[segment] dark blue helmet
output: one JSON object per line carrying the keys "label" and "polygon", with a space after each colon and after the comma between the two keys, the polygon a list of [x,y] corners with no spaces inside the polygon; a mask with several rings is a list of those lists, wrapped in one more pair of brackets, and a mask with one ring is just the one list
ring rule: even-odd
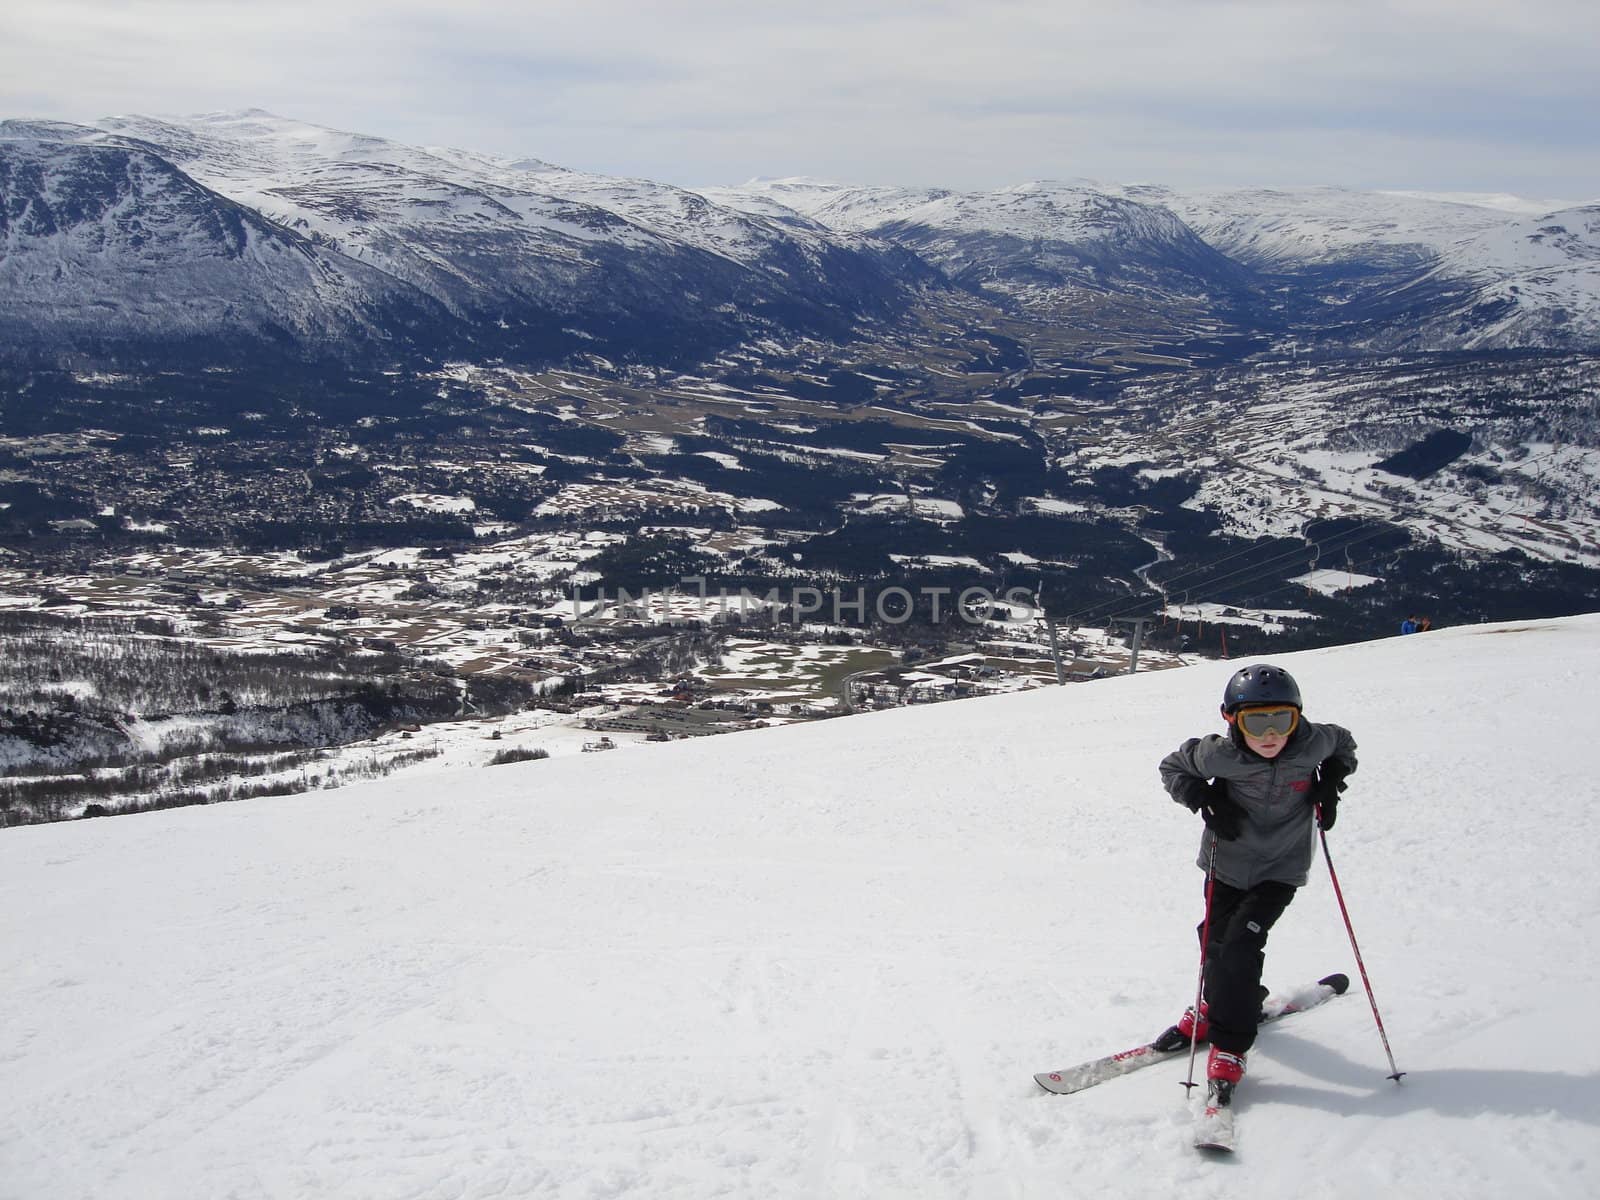
{"label": "dark blue helmet", "polygon": [[1303,707],[1300,690],[1292,676],[1281,668],[1269,664],[1259,663],[1239,669],[1230,679],[1225,689],[1222,706],[1224,712],[1231,713],[1244,706],[1268,704],[1288,704],[1298,709]]}

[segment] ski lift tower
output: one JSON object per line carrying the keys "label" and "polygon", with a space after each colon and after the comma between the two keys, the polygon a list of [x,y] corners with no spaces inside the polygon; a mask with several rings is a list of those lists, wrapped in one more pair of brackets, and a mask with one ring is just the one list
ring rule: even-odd
{"label": "ski lift tower", "polygon": [[1116,618],[1114,623],[1121,625],[1133,625],[1133,631],[1130,662],[1127,674],[1131,675],[1137,672],[1138,662],[1145,628],[1152,623],[1153,618],[1147,617]]}

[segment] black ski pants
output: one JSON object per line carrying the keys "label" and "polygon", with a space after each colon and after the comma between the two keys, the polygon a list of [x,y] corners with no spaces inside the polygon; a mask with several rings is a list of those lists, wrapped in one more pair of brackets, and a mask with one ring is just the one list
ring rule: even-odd
{"label": "black ski pants", "polygon": [[[1241,1055],[1250,1049],[1256,1037],[1262,1003],[1268,992],[1261,984],[1265,945],[1271,928],[1289,905],[1297,889],[1289,884],[1270,880],[1244,890],[1214,880],[1212,887],[1208,944],[1205,940],[1205,997],[1208,1007],[1209,1041],[1219,1049]],[[1205,939],[1206,925],[1204,921],[1196,930]]]}

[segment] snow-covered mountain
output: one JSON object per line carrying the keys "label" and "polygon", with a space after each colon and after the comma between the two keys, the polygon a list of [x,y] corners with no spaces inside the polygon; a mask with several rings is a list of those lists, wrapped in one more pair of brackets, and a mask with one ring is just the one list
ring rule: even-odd
{"label": "snow-covered mountain", "polygon": [[[531,160],[503,160],[461,151],[422,149],[251,112],[185,119],[111,118],[94,127],[30,123],[0,125],[0,161],[18,160],[42,146],[61,156],[101,147],[138,155],[256,215],[256,222],[360,263],[387,289],[441,314],[433,341],[444,348],[550,356],[579,349],[654,360],[689,355],[762,333],[843,335],[854,321],[889,315],[934,274],[907,253],[887,245],[715,208],[696,194],[644,181],[601,179]],[[23,226],[9,239],[9,270],[47,278],[56,251]],[[81,301],[118,311],[133,302],[117,285],[116,264],[146,243],[136,240],[101,264],[107,274]],[[325,299],[284,281],[282,303],[316,318]],[[140,194],[140,220],[167,221],[165,195]],[[192,286],[227,297],[230,280],[207,279]],[[358,306],[373,287],[364,280],[339,301]],[[70,173],[45,185],[59,192],[78,186]],[[153,310],[166,299],[159,290],[141,293]],[[58,332],[43,317],[37,337],[48,341]]]}
{"label": "snow-covered mountain", "polygon": [[211,346],[219,352],[240,341],[292,341],[324,354],[410,336],[442,311],[389,275],[265,219],[260,213],[199,184],[160,156],[139,147],[15,135],[0,143],[0,234],[0,342],[44,359],[92,357],[115,348],[151,344]]}
{"label": "snow-covered mountain", "polygon": [[1185,737],[1211,730],[1230,662],[705,740],[363,785],[305,796],[4,831],[0,836],[0,1022],[8,1042],[0,1111],[0,1191],[21,1197],[299,1196],[912,1198],[1107,1197],[1590,1196],[1600,1052],[1583,1031],[1600,978],[1600,882],[1592,863],[1600,813],[1589,797],[1588,687],[1600,665],[1600,617],[1459,628],[1284,657],[1316,718],[1350,726],[1362,760],[1328,842],[1403,1081],[1393,1085],[1323,864],[1272,934],[1267,982],[1283,988],[1340,969],[1356,980],[1352,994],[1261,1035],[1240,1091],[1238,1157],[1222,1164],[1189,1148],[1181,1060],[1067,1099],[1039,1093],[1030,1075],[1140,1042],[1170,1023],[1192,994],[1203,878],[1193,865],[1200,823],[1160,792],[1154,764]]}
{"label": "snow-covered mountain", "polygon": [[[1036,183],[985,193],[841,185],[794,177],[706,191],[720,203],[771,214],[781,205],[837,229],[869,231],[912,248],[958,278],[1035,302],[1063,301],[1065,293],[1127,290],[1142,298],[1194,299],[1223,317],[1260,320],[1269,331],[1289,330],[1357,350],[1561,349],[1600,346],[1600,278],[1592,206],[1552,211],[1552,206],[1511,196],[1361,192],[1339,188],[1183,190],[1151,185]],[[1253,313],[1241,301],[1252,288],[1260,302]],[[1194,312],[1174,306],[1180,324]]]}
{"label": "snow-covered mountain", "polygon": [[1458,344],[1465,349],[1587,348],[1600,344],[1600,205],[1588,205],[1533,217],[1522,217],[1446,247],[1431,270],[1394,295],[1399,302],[1418,291],[1444,287],[1454,289],[1456,300],[1406,337],[1382,336],[1383,345],[1415,350],[1441,343]]}
{"label": "snow-covered mountain", "polygon": [[1324,286],[1331,332],[1353,346],[1410,351],[1593,347],[1600,344],[1600,207],[1559,208],[1507,196],[1458,196],[1356,191],[1333,188],[1177,192],[1166,188],[1136,187],[1127,194],[1170,208],[1212,245],[1239,262],[1270,275],[1285,275]]}
{"label": "snow-covered mountain", "polygon": [[961,283],[1006,295],[1041,315],[1066,314],[1083,305],[1129,298],[1153,313],[1165,305],[1182,321],[1193,320],[1195,307],[1229,317],[1252,296],[1248,273],[1203,240],[1168,208],[1120,195],[1092,183],[1035,182],[984,193],[881,187],[835,187],[807,179],[779,179],[705,193],[727,205],[748,204],[751,211],[770,212],[770,204],[785,204],[833,229],[867,232],[906,246]]}

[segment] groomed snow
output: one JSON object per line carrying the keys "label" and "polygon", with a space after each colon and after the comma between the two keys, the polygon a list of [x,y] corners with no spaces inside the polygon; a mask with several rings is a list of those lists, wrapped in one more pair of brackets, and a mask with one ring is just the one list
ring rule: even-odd
{"label": "groomed snow", "polygon": [[[1591,1196],[1600,1170],[1600,1045],[1590,1033],[1600,966],[1600,822],[1590,750],[1600,617],[1456,629],[1286,657],[1317,716],[1353,727],[1363,760],[1330,841],[1399,1064],[1409,1076],[1393,1085],[1361,990],[1263,1035],[1241,1093],[1239,1156],[1219,1163],[1188,1148],[1180,1067],[1165,1065],[1072,1098],[1045,1096],[1029,1076],[1147,1038],[1176,1016],[1194,983],[1198,821],[1160,793],[1154,764],[1184,737],[1211,729],[1227,663],[664,746],[358,786],[331,793],[0,832],[0,1196],[24,1198],[258,1197],[1160,1197]],[[1268,978],[1284,985],[1355,967],[1321,866],[1273,936]]]}

